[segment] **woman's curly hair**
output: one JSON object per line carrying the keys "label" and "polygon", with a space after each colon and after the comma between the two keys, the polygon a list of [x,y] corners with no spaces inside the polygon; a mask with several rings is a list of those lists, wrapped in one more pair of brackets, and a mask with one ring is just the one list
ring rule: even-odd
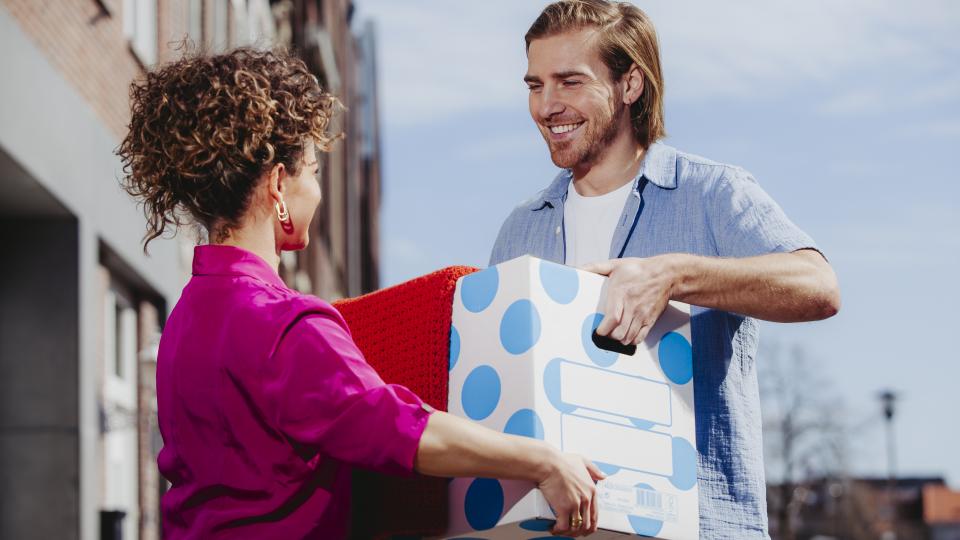
{"label": "woman's curly hair", "polygon": [[306,142],[312,138],[319,150],[328,151],[335,138],[326,132],[332,117],[342,106],[336,97],[323,91],[304,63],[284,52],[240,48],[218,55],[193,54],[164,65],[131,84],[130,92],[132,117],[127,135],[117,150],[123,164],[122,188],[142,203],[147,221],[144,249],[171,225],[175,233],[189,218],[206,228],[212,240],[221,240],[239,225],[259,178],[275,163],[282,163],[291,174],[299,174]]}

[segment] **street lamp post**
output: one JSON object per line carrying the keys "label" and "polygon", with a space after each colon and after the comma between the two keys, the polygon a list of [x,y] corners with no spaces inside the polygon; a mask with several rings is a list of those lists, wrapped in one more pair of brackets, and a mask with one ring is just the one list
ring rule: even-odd
{"label": "street lamp post", "polygon": [[879,393],[879,397],[883,410],[887,443],[887,455],[888,475],[887,498],[890,526],[889,535],[883,536],[892,540],[897,539],[896,514],[896,503],[894,495],[896,480],[896,450],[893,425],[896,401],[898,396],[893,390],[887,389]]}

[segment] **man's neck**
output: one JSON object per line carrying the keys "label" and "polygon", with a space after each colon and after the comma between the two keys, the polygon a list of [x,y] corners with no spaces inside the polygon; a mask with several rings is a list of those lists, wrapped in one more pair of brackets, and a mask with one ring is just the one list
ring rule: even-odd
{"label": "man's neck", "polygon": [[623,186],[634,179],[638,172],[646,151],[636,143],[632,133],[625,133],[613,141],[592,163],[578,164],[572,168],[574,187],[581,196],[597,196],[609,193]]}

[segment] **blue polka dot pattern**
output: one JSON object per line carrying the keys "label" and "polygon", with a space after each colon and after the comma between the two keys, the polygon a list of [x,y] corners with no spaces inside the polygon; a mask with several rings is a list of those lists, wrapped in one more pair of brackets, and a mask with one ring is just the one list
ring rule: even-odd
{"label": "blue polka dot pattern", "polygon": [[554,520],[542,519],[531,519],[520,522],[519,527],[522,529],[530,531],[548,531],[551,529],[555,522]]}
{"label": "blue polka dot pattern", "polygon": [[540,260],[539,273],[543,288],[551,299],[560,304],[567,304],[573,301],[576,297],[579,290],[579,277],[576,270],[570,267],[543,260]]}
{"label": "blue polka dot pattern", "polygon": [[601,367],[608,367],[616,362],[618,355],[617,353],[598,348],[593,342],[592,335],[604,317],[601,313],[596,313],[587,317],[582,326],[582,345],[589,358],[597,365]]}
{"label": "blue polka dot pattern", "polygon": [[543,382],[545,394],[552,405],[562,413],[569,413],[577,409],[576,407],[562,402],[561,397],[561,389],[560,372],[561,364],[564,360],[560,358],[555,358],[548,363],[545,368],[543,374]]}
{"label": "blue polka dot pattern", "polygon": [[461,392],[461,400],[463,408],[468,417],[474,420],[482,420],[491,414],[495,409],[499,401],[501,390],[500,378],[497,373],[491,366],[483,365],[477,367],[468,375],[463,384]]}
{"label": "blue polka dot pattern", "polygon": [[510,305],[504,314],[500,326],[500,339],[505,350],[512,354],[516,355],[524,353],[536,344],[541,334],[541,323],[539,314],[533,303],[527,299],[521,299]]}
{"label": "blue polka dot pattern", "polygon": [[[631,515],[627,516],[632,529],[640,536],[653,537],[659,534],[662,528],[663,522],[660,520]],[[655,491],[653,487],[644,483],[635,484],[636,488]]]}
{"label": "blue polka dot pattern", "polygon": [[637,428],[645,430],[649,430],[653,428],[655,424],[653,422],[645,420],[633,418],[630,418],[631,423]]}
{"label": "blue polka dot pattern", "polygon": [[605,475],[610,476],[615,474],[621,470],[621,467],[615,465],[602,462],[593,462]]}
{"label": "blue polka dot pattern", "polygon": [[467,521],[474,530],[485,530],[493,528],[500,519],[504,509],[504,493],[500,482],[494,479],[482,478],[477,478],[470,484],[465,495],[464,508]]}
{"label": "blue polka dot pattern", "polygon": [[670,478],[671,483],[680,490],[688,490],[694,487],[697,482],[697,463],[698,457],[696,449],[684,438],[674,437],[672,443],[673,474]]}
{"label": "blue polka dot pattern", "polygon": [[450,341],[449,364],[449,369],[452,370],[455,366],[459,358],[460,348],[461,345],[460,340],[460,336],[455,326],[451,325]]}
{"label": "blue polka dot pattern", "polygon": [[674,383],[680,385],[686,384],[692,377],[692,347],[685,337],[675,332],[669,332],[661,338],[658,349],[658,355],[661,368],[666,376]]}
{"label": "blue polka dot pattern", "polygon": [[461,284],[461,295],[462,301],[466,309],[474,313],[479,313],[488,307],[494,299],[498,290],[499,282],[499,277],[497,267],[491,267],[484,270],[465,276]]}
{"label": "blue polka dot pattern", "polygon": [[514,413],[507,422],[504,428],[504,433],[544,440],[544,431],[543,424],[536,412],[531,409],[522,409]]}

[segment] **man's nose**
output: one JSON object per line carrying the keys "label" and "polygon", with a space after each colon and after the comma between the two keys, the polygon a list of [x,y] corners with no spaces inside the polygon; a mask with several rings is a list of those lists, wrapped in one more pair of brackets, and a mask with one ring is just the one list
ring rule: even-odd
{"label": "man's nose", "polygon": [[547,120],[552,116],[563,112],[564,108],[565,108],[563,104],[557,97],[553,90],[545,87],[542,94],[542,98],[538,112],[540,116],[541,120]]}

